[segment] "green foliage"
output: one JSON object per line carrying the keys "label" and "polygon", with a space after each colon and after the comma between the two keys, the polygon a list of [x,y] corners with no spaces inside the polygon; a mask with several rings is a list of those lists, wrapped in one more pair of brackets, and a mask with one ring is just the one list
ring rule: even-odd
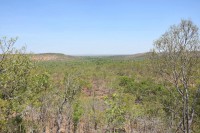
{"label": "green foliage", "polygon": [[127,89],[130,89],[134,87],[134,85],[135,81],[134,83],[135,79],[133,78],[131,78],[126,76],[122,76],[121,78],[120,76],[119,86],[123,87]]}
{"label": "green foliage", "polygon": [[[130,57],[126,57],[121,56],[117,57],[77,57],[72,60],[46,61],[33,62],[27,54],[24,54],[25,49],[17,50],[12,47],[16,40],[10,39],[8,45],[4,45],[2,40],[0,44],[3,50],[0,61],[0,132],[47,132],[47,130],[54,132],[59,125],[59,129],[65,126],[75,132],[81,131],[88,132],[103,132],[107,126],[112,133],[116,129],[128,129],[132,128],[132,131],[141,132],[145,129],[145,132],[160,132],[171,131],[167,130],[172,120],[176,122],[177,118],[172,115],[172,110],[176,112],[181,111],[180,101],[176,100],[181,98],[173,86],[167,81],[161,82],[160,78],[149,71],[149,61],[144,58],[138,58],[135,60]],[[195,131],[198,131],[200,121],[197,117],[200,116],[200,105],[198,101],[195,106],[197,118],[192,126]],[[195,97],[196,91],[195,86],[190,91],[190,96]],[[162,131],[154,130],[150,130],[153,125],[158,125],[152,127],[164,129]],[[195,68],[196,72],[195,77],[199,77],[199,68]],[[197,78],[194,83],[199,84],[199,80]],[[84,128],[79,130],[78,128]],[[163,127],[159,125],[164,125]]]}
{"label": "green foliage", "polygon": [[77,101],[73,104],[73,114],[72,118],[74,126],[74,131],[78,130],[77,129],[77,126],[84,112],[83,108],[80,103],[81,102]]}
{"label": "green foliage", "polygon": [[49,88],[48,81],[48,75],[46,74],[37,74],[35,71],[36,67],[35,67],[33,62],[30,59],[28,55],[24,54],[25,50],[24,48],[20,50],[17,50],[13,48],[13,44],[14,44],[16,40],[15,39],[5,40],[7,38],[4,38],[4,40],[1,44],[1,51],[2,49],[3,53],[1,56],[2,58],[0,62],[1,69],[0,78],[0,115],[0,130],[7,132],[25,132],[25,128],[24,113],[26,112],[26,108],[33,104],[34,103],[38,103],[36,102],[41,96],[43,90]]}
{"label": "green foliage", "polygon": [[29,90],[29,80],[31,77],[31,70],[33,69],[33,65],[28,56],[23,54],[24,49],[20,50],[15,50],[14,48],[10,48],[13,46],[11,44],[15,43],[16,40],[13,39],[9,40],[4,40],[4,43],[7,42],[8,44],[2,44],[2,41],[1,44],[1,50],[4,52],[1,57],[2,57],[0,67],[1,65],[1,69],[0,78],[1,79],[0,86],[0,97],[1,114],[0,123],[8,125],[11,123],[7,123],[13,118],[11,116],[17,117],[23,111],[25,107],[27,102],[26,103],[27,96],[26,94]]}
{"label": "green foliage", "polygon": [[123,97],[119,94],[115,93],[109,97],[105,97],[105,102],[108,107],[106,111],[106,116],[108,124],[111,128],[118,127],[118,126],[120,127],[124,124],[125,120],[126,108],[126,102],[125,104]]}
{"label": "green foliage", "polygon": [[[153,70],[158,77],[169,84],[166,85],[171,94],[168,98],[170,100],[172,99],[176,102],[168,104],[169,111],[173,117],[170,121],[177,124],[171,126],[171,128],[178,131],[182,131],[187,133],[191,132],[191,126],[195,118],[194,116],[195,112],[196,96],[193,90],[198,90],[198,82],[196,82],[197,76],[196,74],[199,70],[200,60],[199,56],[200,46],[200,41],[199,37],[198,28],[191,20],[181,20],[180,24],[171,26],[168,31],[163,34],[159,39],[154,42],[154,47],[151,60]],[[170,88],[175,89],[177,92],[171,90]],[[174,119],[175,116],[175,121]]]}

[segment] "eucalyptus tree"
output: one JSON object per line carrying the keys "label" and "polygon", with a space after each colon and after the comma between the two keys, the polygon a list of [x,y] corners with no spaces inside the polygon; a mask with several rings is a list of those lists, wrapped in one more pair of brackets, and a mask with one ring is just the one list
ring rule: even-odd
{"label": "eucalyptus tree", "polygon": [[172,89],[175,88],[178,95],[172,94],[178,102],[177,107],[180,105],[180,110],[171,110],[176,116],[178,120],[176,127],[176,131],[181,131],[185,133],[191,132],[191,126],[194,121],[196,100],[199,92],[196,82],[197,77],[197,73],[199,70],[199,66],[200,60],[199,56],[200,44],[199,37],[198,28],[192,21],[188,20],[182,20],[180,24],[171,26],[168,31],[165,32],[159,39],[154,42],[154,46],[152,60],[155,72],[161,76],[161,78],[168,82],[172,86],[168,89],[173,93]]}
{"label": "eucalyptus tree", "polygon": [[[28,56],[24,53],[25,49],[23,48],[19,50],[15,49],[14,47],[15,41],[16,43],[17,38],[14,38],[8,39],[5,37],[1,39],[0,40],[0,53],[1,51],[0,60],[0,105],[1,109],[0,110],[1,116],[0,118],[1,124],[6,124],[1,126],[0,127],[5,127],[4,131],[8,132],[10,131],[6,129],[12,128],[12,126],[17,127],[14,125],[20,124],[21,124],[22,120],[22,114],[23,110],[25,107],[27,99],[28,98],[24,96],[29,88],[29,80],[31,76],[31,71],[33,67],[33,65]],[[22,130],[22,126],[20,125],[20,130]],[[17,129],[15,128],[17,130],[18,130],[18,126]]]}
{"label": "eucalyptus tree", "polygon": [[[5,36],[4,38],[0,39],[0,94],[0,131],[5,132],[26,132],[30,129],[30,125],[27,123],[30,123],[30,113],[29,109],[35,108],[33,104],[38,104],[37,100],[43,96],[39,95],[45,90],[46,90],[50,87],[46,84],[49,84],[46,79],[44,74],[38,73],[37,72],[35,65],[28,54],[26,54],[26,48],[16,49],[14,45],[18,39],[16,38],[7,39]],[[38,112],[34,110],[33,114],[37,117]],[[32,120],[31,123],[35,123]]]}
{"label": "eucalyptus tree", "polygon": [[59,100],[57,101],[59,102],[57,106],[57,116],[56,121],[57,129],[57,133],[60,133],[61,131],[61,126],[62,128],[64,118],[66,118],[67,124],[67,132],[71,133],[71,122],[73,118],[72,113],[72,104],[74,101],[77,95],[81,90],[81,85],[79,77],[79,73],[76,72],[72,70],[73,71],[67,72],[66,71],[65,75],[63,83],[63,88],[62,88],[57,92]]}

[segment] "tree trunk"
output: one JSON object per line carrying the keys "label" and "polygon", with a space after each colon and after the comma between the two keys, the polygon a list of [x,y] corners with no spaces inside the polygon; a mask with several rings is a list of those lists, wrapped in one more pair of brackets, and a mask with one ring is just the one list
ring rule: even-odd
{"label": "tree trunk", "polygon": [[68,133],[70,133],[71,127],[70,128],[71,124],[69,117],[68,120]]}
{"label": "tree trunk", "polygon": [[59,133],[60,133],[61,125],[62,125],[62,121],[63,117],[62,119],[62,114],[58,114],[58,116],[56,122],[57,128],[56,132]]}
{"label": "tree trunk", "polygon": [[188,90],[186,87],[186,121],[187,133],[190,133],[189,118],[189,97]]}

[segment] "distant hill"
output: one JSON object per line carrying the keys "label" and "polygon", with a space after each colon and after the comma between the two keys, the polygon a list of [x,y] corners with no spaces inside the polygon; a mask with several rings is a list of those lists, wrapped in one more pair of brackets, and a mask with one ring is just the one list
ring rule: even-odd
{"label": "distant hill", "polygon": [[59,53],[41,53],[39,54],[31,54],[31,56],[32,60],[37,61],[56,61],[54,60],[59,61],[70,60],[76,58],[73,56],[71,56]]}
{"label": "distant hill", "polygon": [[92,59],[99,58],[107,58],[117,60],[133,60],[131,59],[138,60],[143,59],[147,57],[149,53],[141,53],[129,55],[103,55],[93,56],[95,55],[87,56],[73,56],[67,55],[60,53],[42,53],[38,54],[31,54],[31,56],[32,60],[37,61],[64,61],[76,59],[94,58]]}
{"label": "distant hill", "polygon": [[103,55],[93,56],[82,56],[79,58],[86,58],[91,59],[100,58],[105,59],[120,60],[141,60],[147,58],[150,53],[151,52],[145,52],[147,53],[142,53],[127,55],[105,55],[101,56]]}
{"label": "distant hill", "polygon": [[153,54],[150,52],[145,52],[147,53],[142,53],[134,54],[127,57],[129,58],[140,59],[144,59],[149,57],[149,55]]}

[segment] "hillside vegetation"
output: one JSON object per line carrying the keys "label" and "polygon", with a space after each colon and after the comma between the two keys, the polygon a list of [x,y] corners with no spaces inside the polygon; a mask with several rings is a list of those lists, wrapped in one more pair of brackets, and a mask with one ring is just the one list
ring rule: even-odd
{"label": "hillside vegetation", "polygon": [[64,55],[65,54],[55,53],[43,53],[39,54],[31,54],[31,59],[34,61],[62,61],[71,60],[75,57]]}
{"label": "hillside vegetation", "polygon": [[2,38],[0,41],[1,50],[0,69],[0,133],[97,133],[161,133],[182,132],[186,133],[195,132],[200,132],[200,78],[199,37],[197,27],[190,21],[183,20],[179,25],[173,27],[160,38],[154,42],[154,48],[152,52],[142,54],[130,55],[108,56],[70,56],[56,53],[34,54],[26,54],[25,49],[15,49],[14,46],[16,39],[10,39]]}

